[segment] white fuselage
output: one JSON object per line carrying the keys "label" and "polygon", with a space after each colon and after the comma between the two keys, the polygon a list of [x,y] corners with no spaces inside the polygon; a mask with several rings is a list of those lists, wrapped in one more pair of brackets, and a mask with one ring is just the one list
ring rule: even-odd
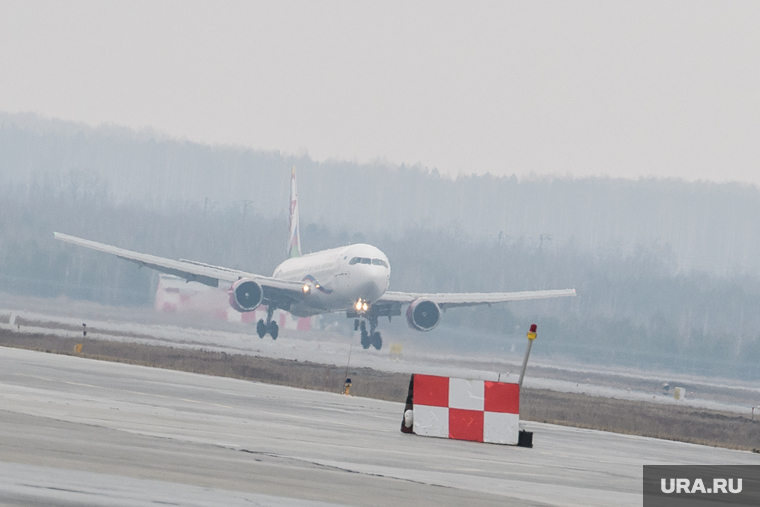
{"label": "white fuselage", "polygon": [[291,307],[289,311],[294,315],[303,317],[321,313],[343,311],[353,308],[358,300],[371,304],[379,299],[386,291],[390,281],[390,267],[387,256],[376,247],[365,244],[358,244],[327,250],[285,260],[275,270],[272,277],[292,281],[302,281],[310,286],[310,293],[306,298]]}

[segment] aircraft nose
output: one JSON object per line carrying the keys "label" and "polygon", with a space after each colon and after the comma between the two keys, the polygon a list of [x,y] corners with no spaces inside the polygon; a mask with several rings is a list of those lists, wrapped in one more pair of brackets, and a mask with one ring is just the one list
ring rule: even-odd
{"label": "aircraft nose", "polygon": [[386,272],[382,271],[383,272],[375,273],[372,277],[372,283],[373,289],[372,300],[379,299],[383,294],[387,288],[389,282],[389,278]]}
{"label": "aircraft nose", "polygon": [[362,298],[369,301],[375,301],[381,297],[387,288],[388,282],[387,274],[382,273],[374,273],[366,278],[361,288]]}

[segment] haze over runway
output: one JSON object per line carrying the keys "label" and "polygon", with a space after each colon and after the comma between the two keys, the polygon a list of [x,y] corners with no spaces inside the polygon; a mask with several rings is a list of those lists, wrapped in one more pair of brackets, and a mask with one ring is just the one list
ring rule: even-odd
{"label": "haze over runway", "polygon": [[[49,298],[21,316],[41,321],[65,296],[112,304],[149,306],[156,289],[144,271],[66,252],[51,244],[53,229],[173,258],[189,258],[253,270],[281,260],[279,211],[287,196],[276,171],[290,168],[276,152],[319,161],[356,161],[313,172],[305,201],[312,228],[310,244],[395,232],[382,240],[393,249],[402,290],[471,291],[515,290],[514,285],[580,280],[577,307],[495,313],[500,319],[461,314],[449,340],[464,337],[472,354],[501,354],[525,322],[539,322],[548,351],[590,357],[606,368],[668,366],[682,376],[713,370],[736,378],[698,385],[720,390],[729,383],[741,393],[730,400],[700,400],[690,391],[687,403],[746,410],[757,401],[758,303],[758,212],[760,108],[760,3],[744,1],[606,2],[278,2],[143,0],[128,2],[5,0],[0,6],[0,246],[0,288],[11,301],[30,294]],[[642,464],[755,464],[755,454],[528,422],[536,447],[529,449],[428,439],[400,434],[402,404],[0,347],[0,502],[42,505],[326,505],[640,505]],[[158,340],[136,322],[106,322],[96,322],[116,339],[139,332],[139,341],[223,350],[260,348],[273,357],[344,364],[348,341],[319,343],[305,339],[251,342],[249,334],[158,329]],[[527,385],[639,399],[650,394],[532,377]],[[545,175],[676,178],[750,183],[720,185],[653,180],[553,179]],[[477,362],[456,366],[430,354],[426,367],[441,374],[469,374]],[[76,312],[67,312],[65,336],[81,335],[85,319],[94,337],[101,330]],[[371,366],[392,362],[366,351],[351,364]],[[388,337],[403,336],[401,319],[388,324]],[[499,333],[500,342],[487,340],[485,330]],[[506,177],[467,178],[472,173]]]}
{"label": "haze over runway", "polygon": [[[131,322],[112,315],[87,319],[87,339],[187,349],[193,349],[315,363],[342,370],[348,364],[353,368],[370,368],[380,372],[416,373],[486,380],[517,381],[524,352],[478,353],[473,347],[468,353],[440,350],[415,340],[403,345],[397,342],[402,352],[396,355],[374,350],[362,351],[357,345],[357,336],[349,337],[327,331],[304,332],[285,330],[278,340],[259,340],[248,327],[214,326],[213,320],[203,327],[180,325],[181,317],[165,323],[159,317],[144,313]],[[525,380],[524,387],[618,399],[643,401],[674,406],[686,406],[748,415],[752,413],[752,402],[760,393],[756,382],[721,379],[700,375],[676,375],[670,372],[654,370],[644,371],[608,365],[571,364],[540,357],[533,353]],[[64,338],[82,337],[81,318],[66,317],[67,311],[62,309],[46,314],[0,308],[0,330],[9,330],[21,336],[54,336]],[[688,385],[688,396],[678,401],[660,389],[663,379],[682,385]],[[649,390],[636,385],[641,380],[648,382]]]}

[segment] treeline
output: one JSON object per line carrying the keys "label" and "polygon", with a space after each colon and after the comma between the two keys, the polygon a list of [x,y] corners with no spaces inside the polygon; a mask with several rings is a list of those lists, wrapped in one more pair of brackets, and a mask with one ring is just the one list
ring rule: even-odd
{"label": "treeline", "polygon": [[[387,252],[392,264],[392,290],[425,291],[508,291],[559,288],[577,288],[577,298],[514,303],[496,308],[453,309],[446,313],[440,329],[424,334],[408,331],[414,339],[439,340],[445,347],[487,351],[504,345],[504,335],[523,345],[525,329],[530,322],[540,322],[541,350],[584,361],[614,365],[667,368],[687,372],[760,379],[760,279],[754,275],[718,276],[699,271],[679,272],[670,248],[641,248],[631,253],[609,251],[594,255],[572,242],[544,244],[520,237],[509,241],[475,238],[456,228],[412,227],[397,233],[354,230],[307,223],[301,231],[305,251],[367,241]],[[185,258],[267,274],[285,257],[287,226],[286,217],[266,217],[235,201],[216,204],[192,201],[163,210],[134,202],[115,202],[110,185],[93,173],[75,171],[35,179],[31,184],[0,184],[0,291],[50,297],[62,295],[117,305],[152,305],[156,279],[153,272],[112,257],[53,240],[53,230],[140,251],[173,258]],[[393,322],[391,329],[401,332],[405,324]]]}
{"label": "treeline", "polygon": [[[93,175],[108,184],[111,199],[118,204],[132,203],[171,214],[173,210],[181,211],[188,203],[209,210],[226,209],[233,203],[247,212],[269,219],[282,218],[286,214],[290,166],[298,167],[302,219],[339,230],[404,237],[412,230],[443,230],[469,241],[538,248],[558,254],[569,245],[580,253],[627,258],[642,249],[668,253],[668,260],[680,272],[696,269],[723,275],[760,274],[760,189],[751,185],[647,179],[634,181],[603,178],[540,178],[518,181],[516,177],[466,176],[451,179],[426,168],[335,161],[315,162],[307,156],[289,156],[274,152],[260,152],[237,147],[209,146],[116,127],[92,128],[72,123],[44,120],[31,115],[0,114],[0,181],[29,184],[74,170]],[[509,161],[504,161],[504,167],[492,168],[496,172],[509,174]]]}

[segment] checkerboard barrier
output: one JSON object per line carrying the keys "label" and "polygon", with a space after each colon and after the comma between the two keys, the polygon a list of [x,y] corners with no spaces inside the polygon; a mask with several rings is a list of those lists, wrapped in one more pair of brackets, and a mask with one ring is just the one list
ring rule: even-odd
{"label": "checkerboard barrier", "polygon": [[[520,393],[518,384],[509,383],[414,374],[410,383],[410,395],[405,412],[405,424],[402,424],[402,431],[414,433],[418,435],[492,443],[517,445],[519,440],[519,403]],[[410,429],[409,422],[413,422]]]}

